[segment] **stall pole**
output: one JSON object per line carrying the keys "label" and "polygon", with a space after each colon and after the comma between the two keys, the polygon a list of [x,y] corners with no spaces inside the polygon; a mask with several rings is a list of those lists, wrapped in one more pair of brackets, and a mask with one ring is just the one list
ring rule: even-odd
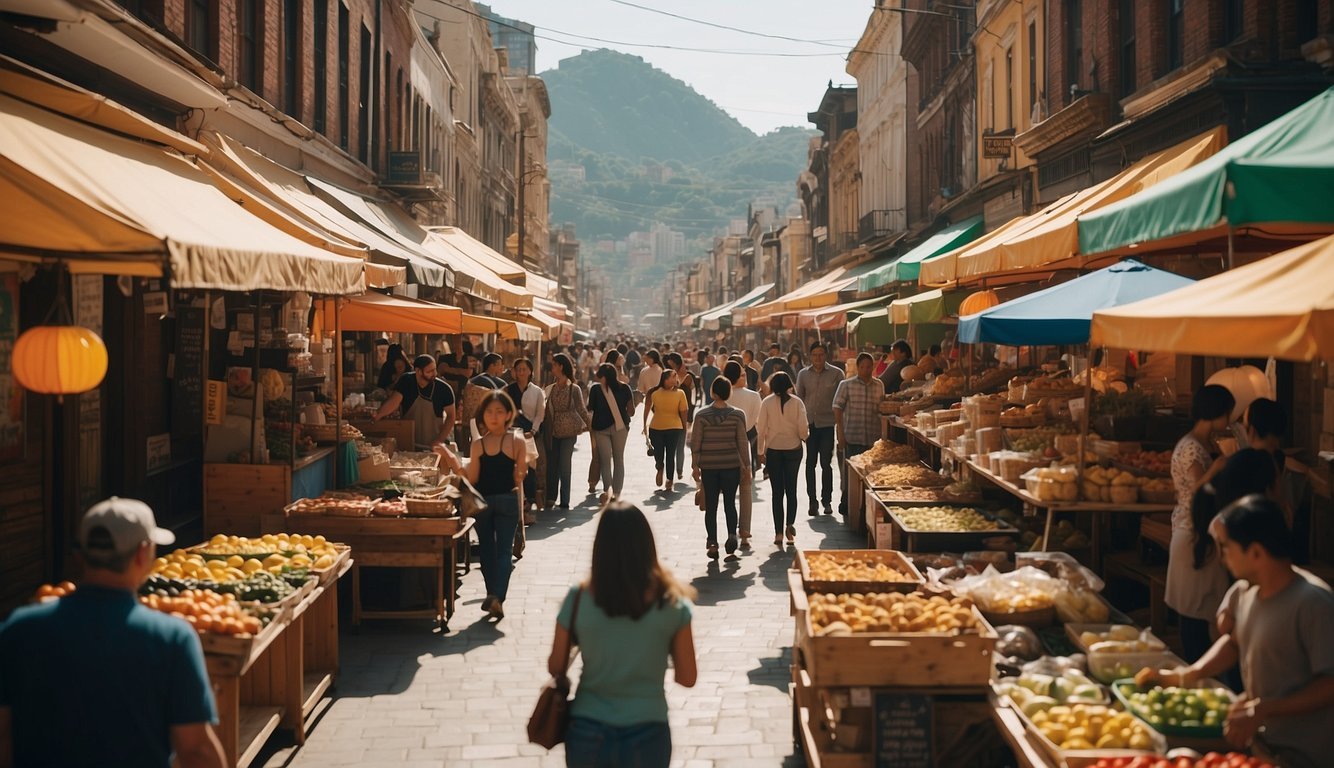
{"label": "stall pole", "polygon": [[261,400],[260,373],[261,358],[260,337],[260,325],[262,296],[263,290],[255,291],[254,318],[254,324],[252,330],[252,340],[254,344],[254,352],[252,372],[252,418],[250,442],[251,464],[262,463],[258,461],[256,442],[259,412],[262,405]]}
{"label": "stall pole", "polygon": [[334,340],[335,358],[335,384],[334,391],[335,429],[334,488],[341,488],[341,458],[342,390],[342,360],[341,329],[339,313],[339,297],[333,297],[335,336]]}

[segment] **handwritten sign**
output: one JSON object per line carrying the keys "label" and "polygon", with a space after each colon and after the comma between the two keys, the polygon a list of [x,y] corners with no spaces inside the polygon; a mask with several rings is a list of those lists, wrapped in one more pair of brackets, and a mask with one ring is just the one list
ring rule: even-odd
{"label": "handwritten sign", "polygon": [[91,330],[101,336],[103,332],[103,277],[99,275],[75,275],[71,277],[74,303],[74,319],[75,323]]}
{"label": "handwritten sign", "polygon": [[171,460],[171,437],[170,433],[148,436],[146,443],[146,473],[151,474],[164,470],[170,466]]}
{"label": "handwritten sign", "polygon": [[933,713],[931,699],[928,695],[879,691],[874,694],[874,708],[873,757],[876,768],[929,768],[933,767]]}
{"label": "handwritten sign", "polygon": [[206,310],[196,307],[178,306],[176,321],[176,339],[174,361],[172,368],[172,433],[179,439],[202,435],[203,423],[205,367],[204,346],[206,327]]}
{"label": "handwritten sign", "polygon": [[205,423],[211,425],[219,425],[223,423],[226,411],[227,395],[226,381],[208,380],[206,387],[206,394],[204,410]]}

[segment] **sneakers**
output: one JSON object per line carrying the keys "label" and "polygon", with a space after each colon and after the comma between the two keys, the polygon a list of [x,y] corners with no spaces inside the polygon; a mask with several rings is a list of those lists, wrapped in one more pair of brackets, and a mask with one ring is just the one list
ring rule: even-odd
{"label": "sneakers", "polygon": [[795,538],[796,530],[794,526],[787,526],[786,531],[787,542],[791,544],[795,543]]}
{"label": "sneakers", "polygon": [[717,542],[708,543],[706,553],[709,559],[716,560],[719,558],[719,551]]}

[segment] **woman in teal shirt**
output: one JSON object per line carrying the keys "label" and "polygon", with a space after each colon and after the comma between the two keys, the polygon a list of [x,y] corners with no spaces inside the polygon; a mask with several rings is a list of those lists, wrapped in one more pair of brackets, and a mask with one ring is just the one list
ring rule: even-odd
{"label": "woman in teal shirt", "polygon": [[571,588],[560,610],[549,667],[553,676],[563,673],[573,640],[584,657],[581,677],[571,707],[571,722],[566,738],[566,763],[569,768],[667,768],[671,755],[671,740],[663,681],[670,657],[678,684],[693,688],[698,677],[691,625],[693,589],[677,581],[658,560],[655,541],[647,519],[637,507],[624,502],[612,502],[602,513],[594,544],[591,577],[584,583]]}

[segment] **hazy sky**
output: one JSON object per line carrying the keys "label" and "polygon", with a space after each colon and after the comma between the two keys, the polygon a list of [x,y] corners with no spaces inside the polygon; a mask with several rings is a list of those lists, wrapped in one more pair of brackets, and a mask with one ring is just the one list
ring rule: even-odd
{"label": "hazy sky", "polygon": [[[855,81],[844,71],[846,54],[860,36],[873,7],[873,0],[626,0],[640,5],[699,20],[758,33],[820,43],[767,38],[677,19],[610,0],[492,0],[489,4],[497,14],[537,25],[538,69],[544,71],[585,49],[609,48],[641,56],[652,65],[689,84],[759,134],[783,125],[809,126],[805,114],[816,109],[829,80],[847,85]],[[748,52],[736,55],[640,46],[659,46]],[[799,56],[755,55],[763,53],[803,54]]]}

